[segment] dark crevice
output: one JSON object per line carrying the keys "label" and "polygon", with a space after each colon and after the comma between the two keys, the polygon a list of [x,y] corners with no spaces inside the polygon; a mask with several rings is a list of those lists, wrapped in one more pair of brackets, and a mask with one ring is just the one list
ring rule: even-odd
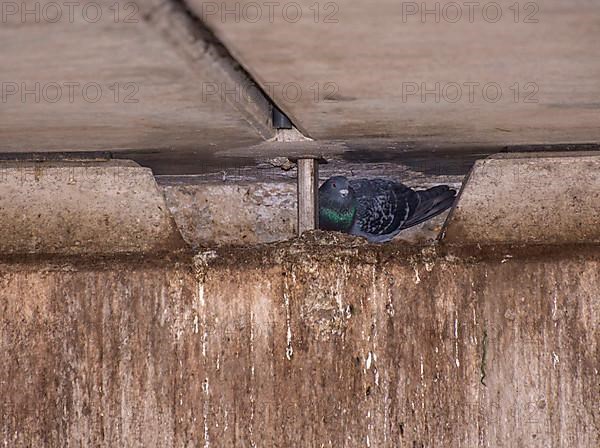
{"label": "dark crevice", "polygon": [[212,53],[220,58],[222,63],[228,65],[231,72],[236,73],[240,86],[251,86],[252,93],[259,96],[267,106],[264,111],[266,117],[274,129],[278,128],[277,123],[274,122],[274,116],[281,117],[280,123],[289,123],[289,127],[281,127],[287,130],[293,126],[298,128],[284,111],[282,107],[276,103],[275,99],[269,96],[267,92],[245,67],[237,60],[213,30],[188,4],[185,0],[169,0],[170,6],[185,15],[196,40],[204,43],[204,53]]}
{"label": "dark crevice", "polygon": [[485,381],[487,375],[486,371],[487,367],[487,351],[488,337],[487,330],[488,329],[484,328],[482,338],[482,351],[480,369],[481,374],[480,378],[480,382],[482,385],[488,387]]}
{"label": "dark crevice", "polygon": [[60,162],[67,161],[103,161],[112,159],[112,153],[108,151],[56,151],[54,152],[12,152],[0,153],[0,161],[7,162],[49,162],[56,161]]}

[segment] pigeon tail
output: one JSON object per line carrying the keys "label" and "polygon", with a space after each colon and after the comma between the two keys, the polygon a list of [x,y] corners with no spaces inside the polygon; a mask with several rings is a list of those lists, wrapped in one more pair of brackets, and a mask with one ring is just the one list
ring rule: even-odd
{"label": "pigeon tail", "polygon": [[455,190],[446,185],[441,185],[425,190],[416,192],[419,202],[417,207],[410,217],[403,224],[400,228],[405,229],[419,224],[434,217],[443,212],[452,206],[455,200],[456,194]]}

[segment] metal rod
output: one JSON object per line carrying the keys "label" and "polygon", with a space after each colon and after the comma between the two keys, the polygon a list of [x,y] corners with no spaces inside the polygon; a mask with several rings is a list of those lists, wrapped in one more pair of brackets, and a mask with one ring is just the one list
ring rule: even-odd
{"label": "metal rod", "polygon": [[299,158],[297,163],[298,169],[297,183],[298,205],[298,220],[297,227],[299,237],[304,231],[318,229],[318,161],[313,158]]}

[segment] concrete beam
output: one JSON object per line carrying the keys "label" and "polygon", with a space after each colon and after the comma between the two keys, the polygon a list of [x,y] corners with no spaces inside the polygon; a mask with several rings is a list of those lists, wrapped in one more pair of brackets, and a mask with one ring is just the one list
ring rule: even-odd
{"label": "concrete beam", "polygon": [[86,255],[158,253],[182,249],[184,244],[150,170],[129,161],[108,161],[52,162],[3,162],[0,167],[0,255],[48,254],[57,255]]}
{"label": "concrete beam", "polygon": [[476,162],[464,186],[457,203],[448,220],[445,231],[444,242],[457,245],[530,244],[547,244],[600,243],[600,155],[596,152],[582,153],[531,153],[498,155]]}
{"label": "concrete beam", "polygon": [[600,259],[597,248],[532,256],[527,253],[469,258],[382,246],[353,247],[342,239],[338,245],[288,244],[201,252],[192,260],[172,264],[158,259],[115,262],[107,269],[76,261],[56,266],[44,263],[0,264],[0,444],[11,448],[80,446],[85,447],[149,447],[196,446],[226,448],[253,447],[475,447],[588,448],[600,446],[598,407],[600,400],[600,309],[598,299]]}
{"label": "concrete beam", "polygon": [[[75,150],[124,152],[138,154],[140,160],[163,155],[172,166],[180,163],[182,153],[193,152],[193,161],[201,157],[208,161],[216,150],[256,144],[275,135],[270,123],[269,101],[245,83],[239,70],[232,66],[224,48],[185,12],[181,1],[151,0],[115,4],[114,0],[96,0],[92,9],[99,11],[98,20],[90,20],[83,5],[46,2],[18,2],[14,4],[15,14],[3,14],[0,29],[1,57],[4,62],[2,77],[2,119],[0,123],[0,152],[31,151],[66,151]],[[225,95],[224,84],[235,83],[245,94]],[[56,20],[46,11],[48,7],[62,13]],[[55,52],[59,47],[62,60],[57,62]]]}
{"label": "concrete beam", "polygon": [[[314,0],[297,0],[290,9],[283,3],[270,10],[262,3],[251,0],[223,0],[212,4],[202,0],[186,0],[186,4],[210,26],[234,55],[263,86],[270,86],[271,96],[305,134],[316,139],[353,139],[367,136],[390,137],[402,141],[436,140],[440,144],[526,144],[600,141],[598,118],[600,91],[597,74],[600,69],[600,58],[590,57],[597,49],[596,18],[600,12],[600,5],[594,1],[563,2],[559,1],[533,2],[511,7],[507,1],[493,4],[500,14],[491,22],[487,2],[476,3],[470,7],[459,1],[456,21],[445,14],[444,2],[433,0],[400,3],[396,0],[341,0],[316,5]],[[249,10],[260,12],[250,18]],[[300,94],[291,96],[292,89]]]}

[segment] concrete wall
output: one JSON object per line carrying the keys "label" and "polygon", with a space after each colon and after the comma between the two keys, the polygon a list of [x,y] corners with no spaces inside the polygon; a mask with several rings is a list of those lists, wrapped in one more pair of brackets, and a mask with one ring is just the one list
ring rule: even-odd
{"label": "concrete wall", "polygon": [[[131,163],[101,161],[62,166],[39,162],[23,170],[11,165],[2,174],[0,229],[5,229],[0,256],[0,447],[408,447],[492,447],[587,448],[600,446],[600,247],[597,243],[597,171],[589,156],[572,159],[554,158],[527,161],[527,175],[510,176],[523,160],[493,159],[474,168],[486,167],[486,178],[472,172],[446,227],[446,238],[434,245],[418,246],[400,242],[370,246],[364,239],[317,231],[287,242],[190,250],[178,232],[191,244],[224,243],[261,242],[272,233],[283,239],[291,228],[293,205],[291,185],[259,184],[253,186],[163,184],[160,191],[149,171]],[[479,244],[477,237],[490,230],[521,239]],[[539,235],[563,235],[539,245]],[[508,216],[502,210],[529,210]],[[88,170],[106,173],[97,180]],[[585,179],[581,188],[568,179]]]}
{"label": "concrete wall", "polygon": [[600,444],[600,277],[600,253],[597,247],[541,249],[534,253],[511,248],[446,253],[444,249],[357,246],[343,240],[320,245],[307,240],[268,247],[209,251],[192,258],[164,259],[153,263],[139,259],[38,261],[0,264],[0,354],[0,444],[11,447],[129,446],[286,447],[592,447]]}

